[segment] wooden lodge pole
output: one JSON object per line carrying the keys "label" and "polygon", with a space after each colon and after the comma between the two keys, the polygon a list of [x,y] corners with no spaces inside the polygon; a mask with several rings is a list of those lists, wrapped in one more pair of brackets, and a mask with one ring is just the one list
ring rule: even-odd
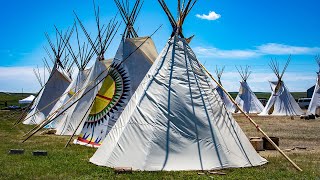
{"label": "wooden lodge pole", "polygon": [[259,126],[247,113],[243,111],[241,107],[237,104],[231,96],[222,86],[219,82],[217,82],[207,69],[201,64],[202,67],[214,82],[226,93],[231,101],[235,104],[242,114],[244,114],[247,119],[249,119],[249,120],[257,129],[272,145],[276,150],[280,152],[280,154],[286,158],[298,171],[304,171],[296,164],[272,141],[269,137]]}

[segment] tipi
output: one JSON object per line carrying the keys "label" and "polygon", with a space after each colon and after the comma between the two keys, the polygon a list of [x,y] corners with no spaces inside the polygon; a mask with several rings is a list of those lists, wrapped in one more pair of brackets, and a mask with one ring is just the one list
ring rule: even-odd
{"label": "tipi", "polygon": [[[315,87],[312,98],[310,104],[308,108],[307,114],[309,115],[314,114],[312,115],[316,115],[316,110],[320,107],[320,56],[317,56],[316,59],[317,63],[319,67],[319,71],[317,73],[317,79]],[[320,115],[320,114],[317,114],[318,115]]]}
{"label": "tipi", "polygon": [[272,92],[270,97],[265,107],[261,113],[258,115],[267,115],[288,116],[299,115],[303,114],[303,112],[285,85],[282,79],[285,72],[290,62],[290,58],[289,58],[282,72],[280,72],[279,65],[277,61],[273,60],[271,61],[270,66],[273,71],[277,77],[279,81],[270,81],[271,90]]}
{"label": "tipi", "polygon": [[52,42],[47,33],[46,32],[46,36],[54,55],[54,60],[47,49],[46,50],[50,58],[54,64],[53,68],[51,69],[51,73],[47,81],[38,94],[33,103],[30,109],[23,122],[23,124],[40,124],[49,114],[51,110],[54,106],[54,102],[61,96],[69,85],[71,81],[71,76],[69,72],[71,68],[72,64],[69,63],[68,55],[65,55],[64,60],[62,57],[64,53],[66,46],[64,42],[68,42],[73,32],[74,26],[71,31],[65,33],[63,37],[56,34],[56,45]]}
{"label": "tipi", "polygon": [[[216,85],[216,90],[219,94],[226,107],[226,108],[229,112],[234,113],[236,109],[236,107],[227,95],[222,89],[219,85],[217,87]],[[216,67],[216,72],[215,70],[218,80],[219,84],[222,85],[221,78],[225,68],[224,66],[222,69],[218,69],[218,67]]]}
{"label": "tipi", "polygon": [[[78,72],[76,77],[71,83],[60,98],[55,104],[50,113],[53,116],[50,118],[54,118],[59,112],[63,111],[64,108],[61,108],[63,106],[67,103],[69,99],[79,91],[83,86],[90,72],[90,69],[86,69],[87,66],[94,54],[93,48],[89,48],[89,44],[84,42],[83,45],[81,45],[77,26],[75,26],[76,32],[76,36],[78,47],[77,46],[78,52],[78,54],[74,51],[69,43],[67,43],[67,47],[70,54],[73,59],[74,64],[76,64],[77,69],[78,67]],[[60,117],[56,117],[55,120],[47,125],[46,128],[49,128],[56,129],[62,118]],[[58,109],[60,108],[60,111]]]}
{"label": "tipi", "polygon": [[237,69],[242,79],[242,82],[239,83],[241,84],[240,87],[239,92],[235,100],[236,102],[243,111],[247,113],[261,113],[264,107],[260,101],[258,99],[254,93],[253,93],[248,84],[247,81],[251,74],[251,71],[249,71],[249,66],[247,66],[244,68],[240,67],[240,70],[238,67]]}
{"label": "tipi", "polygon": [[[151,37],[138,37],[137,33],[133,27],[142,5],[140,0],[135,1],[134,6],[131,10],[125,4],[121,4],[119,0],[114,0],[126,25],[122,40],[115,57],[112,62],[111,67],[108,73],[108,77],[104,81],[101,88],[96,97],[88,117],[83,126],[79,128],[81,132],[79,137],[74,142],[75,144],[79,144],[97,147],[100,146],[103,140],[115,123],[130,99],[133,93],[134,93],[151,66],[158,55],[157,51]],[[121,3],[129,4],[128,0]]]}
{"label": "tipi", "polygon": [[72,135],[76,134],[75,130],[76,130],[83,126],[84,121],[88,116],[91,109],[95,101],[95,98],[102,85],[102,82],[106,79],[111,66],[111,61],[105,59],[104,55],[109,46],[118,30],[120,24],[114,19],[110,20],[107,25],[102,25],[100,19],[100,10],[96,8],[95,3],[94,5],[95,15],[98,32],[95,41],[93,41],[83,25],[77,15],[75,14],[77,19],[95,54],[97,58],[94,64],[91,68],[88,76],[79,91],[75,92],[75,93],[67,102],[57,109],[57,111],[47,117],[45,121],[28,132],[29,135],[24,141],[28,139],[41,129],[49,124],[59,118],[58,122],[59,122],[56,126],[56,135]]}
{"label": "tipi", "polygon": [[95,102],[96,95],[102,86],[102,82],[104,81],[107,76],[110,69],[110,60],[106,60],[104,56],[106,51],[113,39],[119,27],[118,22],[113,19],[106,25],[102,25],[100,19],[100,13],[99,6],[97,10],[94,4],[95,10],[96,21],[98,32],[96,40],[97,41],[93,41],[81,22],[77,16],[78,21],[87,38],[97,57],[95,63],[91,69],[89,74],[81,89],[72,97],[72,101],[64,105],[62,112],[57,115],[60,119],[60,123],[57,125],[56,132],[57,135],[73,135],[74,133],[79,134],[81,130],[76,132],[74,131],[83,126],[85,120],[88,116],[91,108]]}
{"label": "tipi", "polygon": [[204,170],[237,167],[245,167],[258,166],[268,162],[254,150],[246,136],[231,115],[223,107],[223,102],[209,79],[183,35],[182,28],[185,19],[197,0],[189,0],[182,4],[178,3],[178,20],[174,20],[164,1],[158,1],[166,13],[173,27],[172,35],[131,99],[100,147],[89,161],[97,165],[112,167],[130,167],[134,170],[159,171],[182,170]]}

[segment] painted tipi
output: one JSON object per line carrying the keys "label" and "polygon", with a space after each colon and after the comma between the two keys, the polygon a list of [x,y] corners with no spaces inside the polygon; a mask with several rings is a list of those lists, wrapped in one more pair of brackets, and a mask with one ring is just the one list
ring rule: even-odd
{"label": "painted tipi", "polygon": [[133,26],[138,14],[138,10],[141,9],[142,4],[140,0],[135,0],[135,5],[130,11],[129,7],[117,0],[115,0],[116,4],[118,7],[122,17],[126,24],[125,32],[123,33],[123,37],[115,57],[111,65],[108,76],[104,81],[101,88],[96,97],[88,117],[83,126],[79,137],[73,142],[76,144],[86,145],[95,147],[99,147],[115,123],[135,91],[148,71],[158,55],[157,51],[151,37],[138,37],[137,33]]}
{"label": "painted tipi", "polygon": [[95,98],[103,84],[103,81],[107,78],[108,74],[111,69],[111,61],[106,59],[105,58],[105,53],[113,39],[119,27],[118,22],[113,19],[106,25],[101,24],[100,17],[99,6],[97,10],[95,6],[95,11],[96,21],[98,32],[94,42],[91,38],[89,34],[84,27],[77,15],[76,17],[87,38],[97,57],[96,61],[91,69],[89,74],[81,89],[73,96],[73,100],[68,103],[64,105],[64,110],[56,116],[61,118],[60,122],[57,126],[56,131],[56,135],[79,135],[85,121],[89,115],[91,109],[95,102]]}

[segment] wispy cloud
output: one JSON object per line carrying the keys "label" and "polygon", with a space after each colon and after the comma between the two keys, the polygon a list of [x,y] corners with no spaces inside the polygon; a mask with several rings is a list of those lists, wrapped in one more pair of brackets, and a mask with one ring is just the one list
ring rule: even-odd
{"label": "wispy cloud", "polygon": [[196,17],[201,18],[199,19],[209,20],[211,21],[216,20],[222,17],[220,16],[222,15],[215,13],[217,12],[211,11],[210,11],[208,15],[204,14],[200,15],[201,14],[196,14]]}
{"label": "wispy cloud", "polygon": [[195,47],[194,50],[197,55],[201,57],[205,57],[222,58],[226,58],[231,59],[229,58],[239,59],[257,57],[261,55],[256,52],[257,51],[251,50],[224,50],[213,47]]}
{"label": "wispy cloud", "polygon": [[263,54],[278,55],[286,55],[290,54],[297,55],[301,54],[306,55],[315,54],[320,52],[320,47],[311,47],[293,46],[283,44],[269,43],[268,44],[264,44],[260,46],[257,47],[257,51],[258,51]]}
{"label": "wispy cloud", "polygon": [[227,50],[219,49],[215,47],[201,47],[199,46],[194,48],[195,53],[200,57],[222,58],[233,59],[243,59],[263,56],[266,55],[290,55],[288,54],[297,55],[311,55],[315,54],[320,53],[320,47],[312,47],[294,46],[282,44],[272,43],[266,43],[268,44],[263,44],[253,49],[237,49]]}
{"label": "wispy cloud", "polygon": [[[316,80],[316,76],[311,73],[307,73],[287,72],[284,77],[283,79],[286,85],[289,89],[290,91],[295,92],[303,92],[314,84]],[[273,73],[269,72],[253,72],[253,73],[248,80],[248,83],[252,90],[256,92],[266,92],[270,91],[270,88],[269,81],[276,81],[277,79],[275,75]],[[229,91],[233,91],[236,92],[239,90],[241,78],[238,72],[234,71],[228,71],[223,74],[222,79],[222,83],[225,88]],[[301,82],[302,81],[305,83],[298,83],[296,82]]]}
{"label": "wispy cloud", "polygon": [[39,90],[40,86],[33,72],[33,68],[31,67],[0,67],[0,83],[2,86],[0,87],[0,91],[15,92],[21,92],[22,89],[24,89],[24,92],[36,92]]}

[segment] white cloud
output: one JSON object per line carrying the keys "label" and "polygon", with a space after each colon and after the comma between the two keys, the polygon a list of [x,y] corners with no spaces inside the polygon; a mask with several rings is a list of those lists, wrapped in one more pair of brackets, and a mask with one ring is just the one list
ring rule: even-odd
{"label": "white cloud", "polygon": [[320,48],[318,47],[310,47],[292,46],[283,44],[269,43],[268,44],[264,44],[260,46],[257,47],[257,50],[263,54],[280,55],[286,55],[290,54],[295,55],[303,54],[306,55],[315,54],[320,52]]}
{"label": "white cloud", "polygon": [[217,12],[211,11],[210,11],[208,15],[204,14],[200,15],[201,14],[196,14],[196,18],[197,17],[201,19],[210,20],[211,21],[219,19],[221,16],[222,15],[215,13]]}
{"label": "white cloud", "polygon": [[320,53],[320,47],[309,47],[295,46],[273,43],[267,43],[256,47],[255,49],[237,49],[227,50],[219,49],[215,47],[199,47],[199,46],[194,48],[195,53],[200,57],[222,58],[233,59],[241,59],[257,57],[267,55],[314,55]]}
{"label": "white cloud", "polygon": [[0,91],[11,92],[21,92],[23,88],[24,93],[25,92],[37,92],[40,88],[40,86],[33,72],[33,68],[31,67],[0,67],[0,85],[1,83]]}
{"label": "white cloud", "polygon": [[[315,83],[316,79],[316,76],[311,73],[299,73],[288,72],[284,75],[283,79],[286,85],[291,92],[304,92]],[[270,88],[269,81],[276,81],[277,79],[275,75],[271,72],[268,73],[264,72],[253,72],[253,73],[248,80],[248,83],[251,89],[255,92],[269,92]],[[225,88],[230,92],[238,92],[240,85],[241,78],[238,72],[236,71],[228,71],[223,74],[222,79],[222,83]]]}
{"label": "white cloud", "polygon": [[236,59],[251,58],[260,56],[258,53],[252,50],[224,50],[213,47],[207,47],[209,48],[203,47],[195,47],[194,50],[196,54],[200,57],[208,57],[221,58],[225,58],[232,59],[230,58]]}

